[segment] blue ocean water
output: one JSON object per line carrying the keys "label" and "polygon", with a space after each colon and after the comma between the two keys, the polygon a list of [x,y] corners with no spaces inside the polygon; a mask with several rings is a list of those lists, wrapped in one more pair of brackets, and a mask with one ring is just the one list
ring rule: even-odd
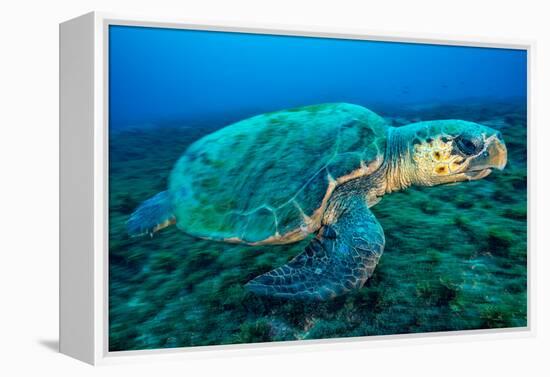
{"label": "blue ocean water", "polygon": [[[109,27],[109,347],[111,351],[224,344],[479,329],[522,327],[527,325],[527,55],[521,50],[446,46],[116,26]],[[412,122],[435,119],[462,119],[482,123],[501,131],[509,152],[507,168],[479,181],[447,186],[412,188],[386,196],[372,210],[385,231],[386,248],[374,273],[362,289],[326,302],[313,303],[258,297],[242,288],[247,281],[280,265],[302,252],[308,240],[283,246],[253,247],[196,239],[170,226],[151,237],[129,237],[125,223],[140,203],[166,188],[173,165],[190,144],[211,132],[233,122],[260,113],[325,102],[350,102],[367,107],[383,116],[390,125],[398,127]]]}
{"label": "blue ocean water", "polygon": [[374,105],[419,104],[429,102],[455,102],[460,100],[526,98],[527,66],[526,51],[520,50],[333,39],[120,26],[110,26],[109,37],[110,127],[116,129],[143,124],[159,123],[179,121],[194,125],[209,125],[236,120],[260,113],[310,104],[330,102],[345,102]]}

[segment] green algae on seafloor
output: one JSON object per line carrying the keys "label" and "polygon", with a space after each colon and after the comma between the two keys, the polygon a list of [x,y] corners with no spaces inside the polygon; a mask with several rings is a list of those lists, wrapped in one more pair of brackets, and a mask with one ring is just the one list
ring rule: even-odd
{"label": "green algae on seafloor", "polygon": [[484,180],[456,185],[428,188],[413,188],[386,196],[372,209],[382,225],[386,236],[386,249],[374,274],[361,290],[327,302],[315,303],[256,297],[242,288],[248,280],[285,262],[302,251],[308,240],[292,245],[254,247],[213,242],[192,238],[174,228],[167,228],[151,238],[134,239],[126,235],[125,222],[136,205],[165,187],[167,178],[175,162],[188,145],[214,129],[165,127],[113,132],[110,137],[109,343],[111,351],[273,341],[527,326],[527,229],[526,124],[525,109],[514,104],[496,103],[491,104],[436,105],[413,111],[398,109],[381,114],[396,125],[414,121],[444,118],[464,119],[489,124],[502,132],[508,148],[508,165],[502,172],[495,172]]}

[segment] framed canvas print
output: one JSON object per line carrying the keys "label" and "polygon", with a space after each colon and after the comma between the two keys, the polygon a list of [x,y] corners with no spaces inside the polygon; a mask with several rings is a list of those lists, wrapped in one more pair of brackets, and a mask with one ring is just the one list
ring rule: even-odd
{"label": "framed canvas print", "polygon": [[487,336],[531,330],[529,303],[528,190],[529,63],[530,43],[471,40],[437,40],[414,36],[366,34],[358,31],[192,24],[91,13],[60,25],[61,158],[60,351],[91,363],[205,350],[243,349],[243,345],[274,344],[287,346],[342,340],[367,340],[389,335],[412,336],[440,335]]}

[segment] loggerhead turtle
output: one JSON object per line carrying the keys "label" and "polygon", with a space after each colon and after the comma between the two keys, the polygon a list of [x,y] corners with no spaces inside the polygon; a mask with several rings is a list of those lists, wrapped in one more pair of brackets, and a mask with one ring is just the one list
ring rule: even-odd
{"label": "loggerhead turtle", "polygon": [[257,294],[291,298],[324,300],[361,287],[372,274],[384,248],[385,239],[382,228],[369,208],[376,204],[384,194],[402,190],[412,185],[429,186],[482,179],[490,174],[492,168],[503,169],[507,160],[507,151],[500,132],[480,124],[459,120],[440,120],[419,122],[396,128],[389,126],[383,118],[361,106],[342,103],[309,106],[264,114],[240,121],[203,137],[189,146],[176,164],[170,176],[168,188],[142,203],[130,217],[127,223],[129,235],[151,234],[172,224],[190,235],[212,240],[258,246],[294,243],[314,234],[304,251],[287,263],[249,281],[245,287]]}

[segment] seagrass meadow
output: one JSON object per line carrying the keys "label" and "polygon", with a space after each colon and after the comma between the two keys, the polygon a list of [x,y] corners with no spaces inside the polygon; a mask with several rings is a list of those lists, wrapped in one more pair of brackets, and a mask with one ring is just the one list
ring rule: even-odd
{"label": "seagrass meadow", "polygon": [[[196,140],[228,124],[230,120],[214,119],[200,124],[174,116],[170,119],[137,126],[110,127],[109,143],[109,351],[115,351],[360,336],[521,327],[527,326],[527,120],[525,98],[501,100],[485,97],[458,101],[419,101],[409,105],[358,101],[354,103],[370,108],[396,127],[419,121],[437,119],[462,119],[484,124],[500,131],[508,149],[508,163],[504,170],[496,171],[483,180],[427,188],[415,187],[387,195],[371,209],[383,227],[386,239],[385,251],[372,276],[362,289],[322,302],[315,302],[258,296],[245,290],[244,284],[255,277],[285,263],[303,251],[309,240],[281,246],[245,246],[193,238],[173,226],[149,236],[129,237],[126,226],[129,217],[140,203],[166,188],[171,170],[185,149]],[[401,91],[407,96],[415,89],[404,86]]]}

